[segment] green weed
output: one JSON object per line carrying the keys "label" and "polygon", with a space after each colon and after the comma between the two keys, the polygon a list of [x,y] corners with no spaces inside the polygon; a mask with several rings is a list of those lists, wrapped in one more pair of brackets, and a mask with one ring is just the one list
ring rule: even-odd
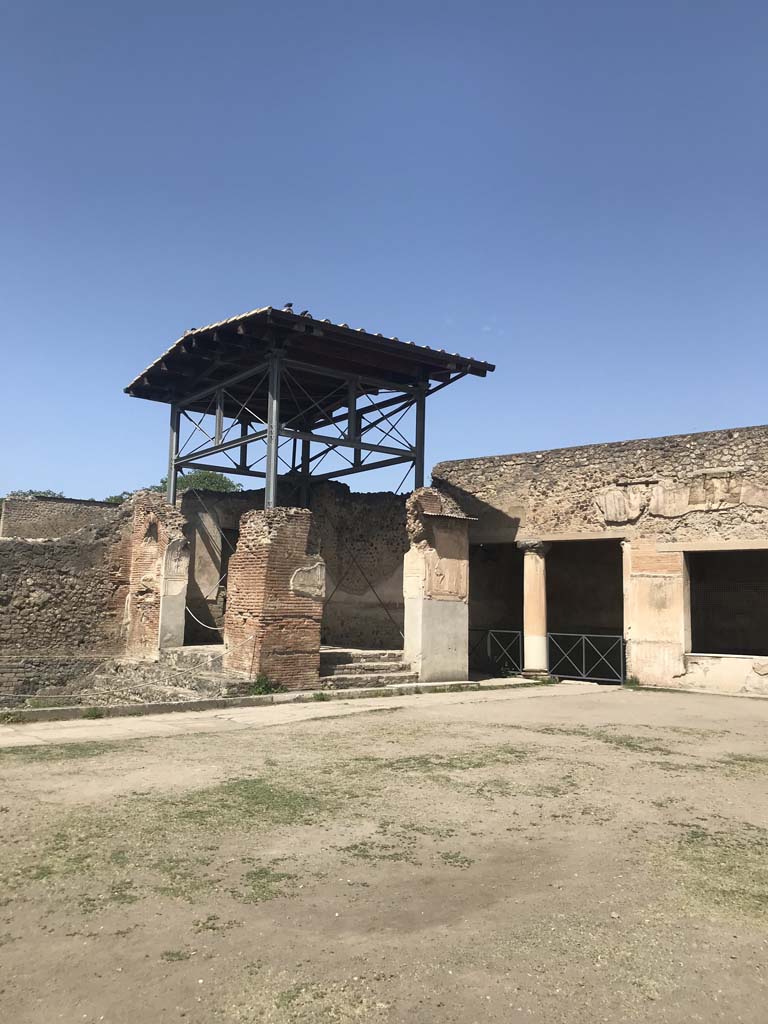
{"label": "green weed", "polygon": [[256,678],[248,683],[245,691],[247,696],[265,695],[283,691],[285,687],[280,683],[272,680],[267,676],[263,674],[259,674]]}

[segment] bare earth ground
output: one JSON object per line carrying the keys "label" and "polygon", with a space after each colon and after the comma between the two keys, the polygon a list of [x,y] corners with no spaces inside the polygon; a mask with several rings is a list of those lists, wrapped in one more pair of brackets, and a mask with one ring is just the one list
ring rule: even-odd
{"label": "bare earth ground", "polygon": [[318,717],[214,733],[201,728],[189,734],[1,749],[0,1003],[3,1019],[16,1024],[56,1022],[416,1022],[765,1022],[768,951],[768,702],[699,695],[583,690],[395,698],[348,715],[319,704]]}

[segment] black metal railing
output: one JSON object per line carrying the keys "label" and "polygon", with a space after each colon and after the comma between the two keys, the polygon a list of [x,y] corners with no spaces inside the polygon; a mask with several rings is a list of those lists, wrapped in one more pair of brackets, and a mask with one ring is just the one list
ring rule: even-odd
{"label": "black metal railing", "polygon": [[551,676],[582,679],[597,682],[622,683],[625,677],[624,640],[622,636],[613,635],[558,633],[548,633],[548,671]]}
{"label": "black metal railing", "polygon": [[522,634],[520,630],[472,628],[469,631],[469,668],[475,671],[507,675],[519,674],[522,670]]}

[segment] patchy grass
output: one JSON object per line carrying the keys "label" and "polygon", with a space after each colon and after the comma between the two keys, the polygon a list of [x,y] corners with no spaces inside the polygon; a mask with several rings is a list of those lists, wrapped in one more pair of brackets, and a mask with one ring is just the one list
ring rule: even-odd
{"label": "patchy grass", "polygon": [[729,768],[739,769],[747,771],[758,772],[768,771],[768,756],[753,754],[743,754],[731,753],[720,759],[718,763],[724,765]]}
{"label": "patchy grass", "polygon": [[416,842],[383,842],[371,840],[362,840],[336,849],[346,858],[361,860],[372,863],[388,861],[403,862],[417,864],[418,860],[414,857],[413,848]]}
{"label": "patchy grass", "polygon": [[387,758],[370,755],[353,759],[353,768],[367,768],[375,772],[414,773],[427,776],[439,772],[466,771],[501,765],[525,762],[535,755],[533,748],[503,744],[464,752],[448,754],[430,753]]}
{"label": "patchy grass", "polygon": [[685,762],[675,761],[655,761],[648,762],[649,766],[673,774],[678,773],[693,772],[710,771],[717,767],[716,763],[701,761],[689,761]]}
{"label": "patchy grass", "polygon": [[[421,823],[407,822],[397,826],[398,830],[405,833],[411,832],[422,836],[435,838],[436,839],[449,838],[457,835],[460,831],[458,827],[449,825],[440,825],[432,826]],[[380,830],[384,832],[390,823],[383,821],[380,825]]]}
{"label": "patchy grass", "polygon": [[138,891],[132,879],[124,879],[111,882],[102,892],[82,894],[77,901],[78,907],[83,914],[90,914],[111,906],[126,906],[137,902],[143,894]]}
{"label": "patchy grass", "polygon": [[219,878],[211,876],[204,871],[211,863],[211,858],[185,852],[174,855],[170,854],[152,860],[149,866],[160,878],[152,887],[159,895],[165,895],[190,902],[212,890]]}
{"label": "patchy grass", "polygon": [[210,827],[293,825],[311,822],[321,811],[328,809],[329,801],[307,791],[272,782],[262,777],[232,779],[219,784],[192,792],[182,797],[165,799],[162,803],[163,816],[181,823],[191,823]]}
{"label": "patchy grass", "polygon": [[173,949],[164,951],[160,954],[160,959],[167,962],[176,962],[189,960],[191,956],[190,952],[184,949]]}
{"label": "patchy grass", "polygon": [[246,872],[243,877],[241,890],[232,893],[242,901],[248,903],[259,903],[290,894],[295,889],[296,875],[288,872],[277,871],[269,866],[258,866]]}
{"label": "patchy grass", "polygon": [[235,927],[241,926],[243,922],[231,919],[223,922],[217,914],[210,914],[202,919],[196,919],[193,923],[193,930],[196,934],[215,933],[224,933]]}
{"label": "patchy grass", "polygon": [[502,778],[492,778],[485,780],[474,788],[474,793],[481,798],[492,801],[498,798],[509,798],[515,793],[515,789],[510,781]]}
{"label": "patchy grass", "polygon": [[19,747],[0,748],[0,763],[48,762],[80,760],[124,752],[140,752],[144,750],[143,741],[128,740],[124,741],[115,740],[113,741],[87,741],[62,744],[47,744]]}
{"label": "patchy grass", "polygon": [[440,855],[441,860],[450,866],[462,869],[467,869],[474,863],[473,859],[458,851],[442,851]]}
{"label": "patchy grass", "polygon": [[289,988],[281,991],[275,996],[275,1005],[277,1009],[287,1009],[297,1002],[303,994],[305,990],[305,985],[298,983]]}
{"label": "patchy grass", "polygon": [[592,739],[616,748],[636,753],[653,753],[670,755],[674,753],[668,746],[660,743],[653,739],[635,735],[631,733],[618,733],[607,727],[593,728],[578,726],[571,727],[557,726],[548,726],[533,730],[543,734],[552,735],[567,735],[587,739]]}
{"label": "patchy grass", "polygon": [[677,844],[677,856],[683,871],[683,880],[694,899],[703,900],[721,910],[762,917],[768,916],[768,830],[748,823],[736,822],[729,827],[713,831],[698,825],[686,827]]}
{"label": "patchy grass", "polygon": [[[46,883],[49,899],[74,899],[85,914],[110,906],[130,903],[153,894],[193,902],[216,890],[231,870],[215,861],[219,844],[210,845],[211,838],[227,831],[251,843],[254,831],[261,833],[277,826],[303,826],[337,810],[332,786],[326,782],[321,795],[256,777],[234,779],[177,796],[135,795],[124,797],[110,808],[79,808],[60,817],[55,830],[44,831],[34,846],[20,846],[0,864],[0,883],[10,898],[19,898],[30,883]],[[246,899],[263,898],[272,883],[289,877],[267,879],[256,869],[244,882]],[[132,878],[124,878],[128,869]]]}
{"label": "patchy grass", "polygon": [[566,796],[571,794],[578,788],[578,784],[572,773],[568,773],[559,780],[546,783],[542,783],[531,787],[527,790],[532,796],[539,797],[551,797],[556,798]]}

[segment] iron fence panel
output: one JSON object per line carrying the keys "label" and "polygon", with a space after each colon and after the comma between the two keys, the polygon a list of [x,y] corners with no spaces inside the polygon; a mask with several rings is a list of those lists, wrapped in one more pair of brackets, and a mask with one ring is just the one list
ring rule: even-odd
{"label": "iron fence panel", "polygon": [[595,634],[548,633],[548,670],[550,675],[560,677],[573,677],[590,681],[620,683],[625,680],[624,640],[622,636]]}
{"label": "iron fence panel", "polygon": [[470,667],[480,671],[490,671],[510,675],[522,672],[522,634],[520,630],[470,628],[469,655]]}

